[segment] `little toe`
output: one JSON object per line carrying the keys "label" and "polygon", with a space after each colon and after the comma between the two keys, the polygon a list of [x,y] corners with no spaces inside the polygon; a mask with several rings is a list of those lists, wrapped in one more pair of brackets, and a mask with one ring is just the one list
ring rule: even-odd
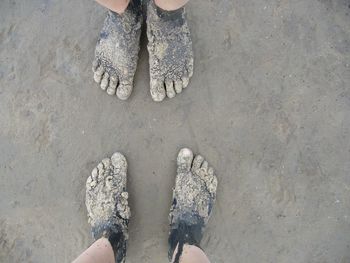
{"label": "little toe", "polygon": [[197,155],[194,159],[192,166],[192,172],[195,172],[196,173],[201,166],[203,161],[204,161],[204,159],[201,155]]}
{"label": "little toe", "polygon": [[109,76],[108,72],[105,72],[103,75],[100,85],[100,86],[102,90],[106,90],[107,86],[108,88],[109,82]]}
{"label": "little toe", "polygon": [[191,58],[188,65],[188,74],[190,78],[193,76],[193,70],[194,64],[194,60],[195,59]]}
{"label": "little toe", "polygon": [[154,101],[159,102],[163,100],[165,98],[166,94],[164,87],[164,82],[161,80],[159,80],[151,79],[150,86],[150,91],[152,98]]}
{"label": "little toe", "polygon": [[89,189],[93,188],[95,186],[93,185],[92,184],[93,181],[91,176],[90,175],[87,179],[86,184],[86,188]]}
{"label": "little toe", "polygon": [[213,168],[210,167],[208,171],[208,175],[209,174],[207,181],[206,179],[206,184],[207,188],[211,194],[215,196],[217,188],[218,182],[217,178],[214,173]]}
{"label": "little toe", "polygon": [[92,171],[91,173],[91,177],[93,181],[96,181],[97,180],[98,170],[96,166]]}
{"label": "little toe", "polygon": [[132,83],[131,83],[128,81],[121,81],[118,86],[117,91],[116,93],[118,98],[122,100],[126,100],[130,97],[133,87]]}
{"label": "little toe", "polygon": [[97,183],[97,176],[98,172],[96,166],[92,171],[91,176],[88,177],[86,183],[86,187],[87,189],[91,189],[95,187]]}
{"label": "little toe", "polygon": [[193,153],[190,149],[186,148],[184,148],[179,151],[177,159],[178,172],[180,173],[183,172],[188,172],[190,171],[193,159]]}
{"label": "little toe", "polygon": [[171,80],[167,80],[165,81],[166,93],[169,98],[171,98],[175,97],[176,94],[174,88],[174,82]]}
{"label": "little toe", "polygon": [[109,80],[109,84],[107,88],[107,94],[111,95],[115,95],[116,93],[116,89],[118,82],[118,78],[115,76],[111,76]]}
{"label": "little toe", "polygon": [[186,88],[188,86],[189,82],[189,77],[187,76],[183,76],[182,78],[182,82],[183,88]]}
{"label": "little toe", "polygon": [[181,93],[182,91],[182,85],[183,85],[181,80],[176,80],[174,84],[174,86],[176,93]]}
{"label": "little toe", "polygon": [[95,72],[94,70],[94,79],[96,83],[100,83],[104,72],[104,69],[102,65],[99,65],[96,70]]}

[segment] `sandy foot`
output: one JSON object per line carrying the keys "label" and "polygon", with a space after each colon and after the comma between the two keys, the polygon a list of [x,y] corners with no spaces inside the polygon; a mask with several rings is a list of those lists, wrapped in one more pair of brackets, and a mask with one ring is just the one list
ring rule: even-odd
{"label": "sandy foot", "polygon": [[92,233],[95,240],[104,237],[108,238],[112,245],[116,258],[116,262],[125,262],[127,240],[128,238],[128,226],[130,215],[130,209],[128,205],[128,192],[126,191],[127,175],[127,162],[124,156],[119,153],[114,153],[111,158],[104,158],[93,170],[91,176],[88,177],[86,184],[86,205],[88,213],[88,220],[92,227]]}
{"label": "sandy foot", "polygon": [[183,89],[187,87],[190,78],[193,74],[193,59],[192,42],[184,8],[174,11],[164,11],[155,6],[153,0],[148,3],[147,14],[147,29],[150,72],[150,89],[151,95],[154,101],[161,101],[166,97],[173,98],[177,93],[181,93]]}
{"label": "sandy foot", "polygon": [[170,211],[169,217],[170,225],[169,248],[169,260],[171,260],[176,245],[179,243],[179,254],[181,254],[181,244],[186,243],[199,246],[203,233],[205,227],[209,219],[216,198],[217,180],[213,168],[209,166],[208,162],[200,155],[194,156],[190,149],[185,148],[179,151],[177,159],[177,172],[175,186],[173,193],[173,202]]}
{"label": "sandy foot", "polygon": [[93,63],[94,80],[100,85],[101,89],[106,91],[109,95],[117,95],[119,99],[126,100],[131,94],[133,87],[133,80],[137,65],[140,38],[141,32],[142,16],[141,5],[138,0],[132,0],[127,9],[122,15],[109,11],[104,23],[95,51],[95,59]]}

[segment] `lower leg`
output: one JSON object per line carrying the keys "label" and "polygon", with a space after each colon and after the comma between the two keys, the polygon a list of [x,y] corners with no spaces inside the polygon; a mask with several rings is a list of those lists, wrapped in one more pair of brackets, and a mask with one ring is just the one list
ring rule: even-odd
{"label": "lower leg", "polygon": [[173,199],[169,216],[170,221],[169,244],[168,256],[170,261],[174,263],[210,263],[207,257],[199,247],[203,234],[206,225],[212,212],[216,197],[217,179],[213,169],[201,155],[194,156],[190,149],[185,148],[180,150],[177,160],[178,167],[175,182],[175,187],[173,191]]}
{"label": "lower leg", "polygon": [[176,10],[184,6],[189,0],[154,0],[156,5],[162,9],[164,10],[171,11]]}
{"label": "lower leg", "polygon": [[130,209],[128,205],[128,193],[126,192],[127,170],[127,162],[124,156],[120,153],[116,152],[109,158],[104,158],[93,170],[86,182],[86,198],[85,202],[88,213],[88,220],[92,228],[92,236],[96,241],[73,262],[77,263],[125,263],[127,241],[128,237],[128,225],[130,214]]}
{"label": "lower leg", "polygon": [[107,238],[101,238],[97,240],[87,249],[76,259],[72,262],[75,263],[115,263],[115,260],[113,250],[111,245]]}
{"label": "lower leg", "polygon": [[98,3],[107,8],[119,14],[123,13],[127,7],[130,1],[131,0],[96,0]]}
{"label": "lower leg", "polygon": [[189,85],[189,81],[193,74],[193,67],[194,61],[193,57],[192,42],[185,12],[184,5],[188,0],[150,0],[147,9],[147,30],[150,71],[150,93],[154,101],[161,101],[166,97],[173,98]]}
{"label": "lower leg", "polygon": [[[198,247],[193,245],[189,245],[185,244],[183,247],[183,249],[182,253],[180,257],[179,263],[210,263],[209,259],[207,257],[203,251],[199,248]],[[177,248],[174,252],[173,258],[173,262],[174,262],[176,254],[177,254]]]}

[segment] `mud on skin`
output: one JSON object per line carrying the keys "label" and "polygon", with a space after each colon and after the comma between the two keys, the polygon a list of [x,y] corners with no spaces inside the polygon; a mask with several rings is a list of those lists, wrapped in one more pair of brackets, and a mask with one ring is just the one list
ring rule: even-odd
{"label": "mud on skin", "polygon": [[116,262],[120,263],[125,262],[126,252],[126,248],[128,237],[128,226],[130,215],[130,209],[128,205],[128,192],[126,191],[127,175],[127,162],[124,156],[120,153],[114,153],[111,157],[103,159],[93,170],[86,183],[86,205],[88,213],[88,220],[92,227],[92,233],[95,240],[105,236],[110,241],[115,255]]}
{"label": "mud on skin", "polygon": [[209,219],[216,198],[217,178],[212,167],[210,167],[207,161],[200,155],[194,156],[190,149],[185,148],[180,150],[177,159],[177,172],[175,186],[173,193],[173,202],[170,211],[169,218],[170,224],[169,247],[169,260],[171,261],[175,248],[179,243],[179,248],[175,260],[178,260],[182,252],[182,245],[187,243],[193,245],[199,246],[202,238],[204,229]]}
{"label": "mud on skin", "polygon": [[133,80],[137,65],[140,37],[141,33],[142,15],[140,0],[132,0],[124,13],[120,15],[111,11],[108,11],[95,51],[95,58],[93,64],[94,80],[100,85],[101,89],[106,91],[110,95],[117,95],[119,99],[126,100],[131,94],[133,87]]}
{"label": "mud on skin", "polygon": [[150,89],[151,95],[154,101],[161,101],[166,97],[173,98],[177,93],[181,93],[183,89],[187,87],[190,78],[193,74],[193,59],[192,42],[184,8],[173,11],[164,11],[157,7],[152,0],[148,2],[147,15],[147,28],[148,44],[150,71]]}

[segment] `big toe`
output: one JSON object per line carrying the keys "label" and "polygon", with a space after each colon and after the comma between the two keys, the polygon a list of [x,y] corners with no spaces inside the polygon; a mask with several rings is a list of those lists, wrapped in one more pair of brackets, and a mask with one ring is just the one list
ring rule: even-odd
{"label": "big toe", "polygon": [[117,152],[113,154],[111,158],[111,162],[114,167],[114,174],[117,175],[126,175],[127,169],[127,163],[126,159],[123,154]]}
{"label": "big toe", "polygon": [[179,172],[188,172],[190,171],[193,160],[193,153],[190,149],[186,148],[184,148],[179,151],[177,159],[178,171]]}
{"label": "big toe", "polygon": [[150,86],[150,92],[153,100],[157,102],[163,101],[166,95],[166,92],[164,86],[164,82],[160,80],[157,80],[151,79]]}
{"label": "big toe", "polygon": [[130,97],[133,87],[132,83],[128,82],[121,82],[118,87],[116,93],[118,98],[122,100],[126,100]]}

